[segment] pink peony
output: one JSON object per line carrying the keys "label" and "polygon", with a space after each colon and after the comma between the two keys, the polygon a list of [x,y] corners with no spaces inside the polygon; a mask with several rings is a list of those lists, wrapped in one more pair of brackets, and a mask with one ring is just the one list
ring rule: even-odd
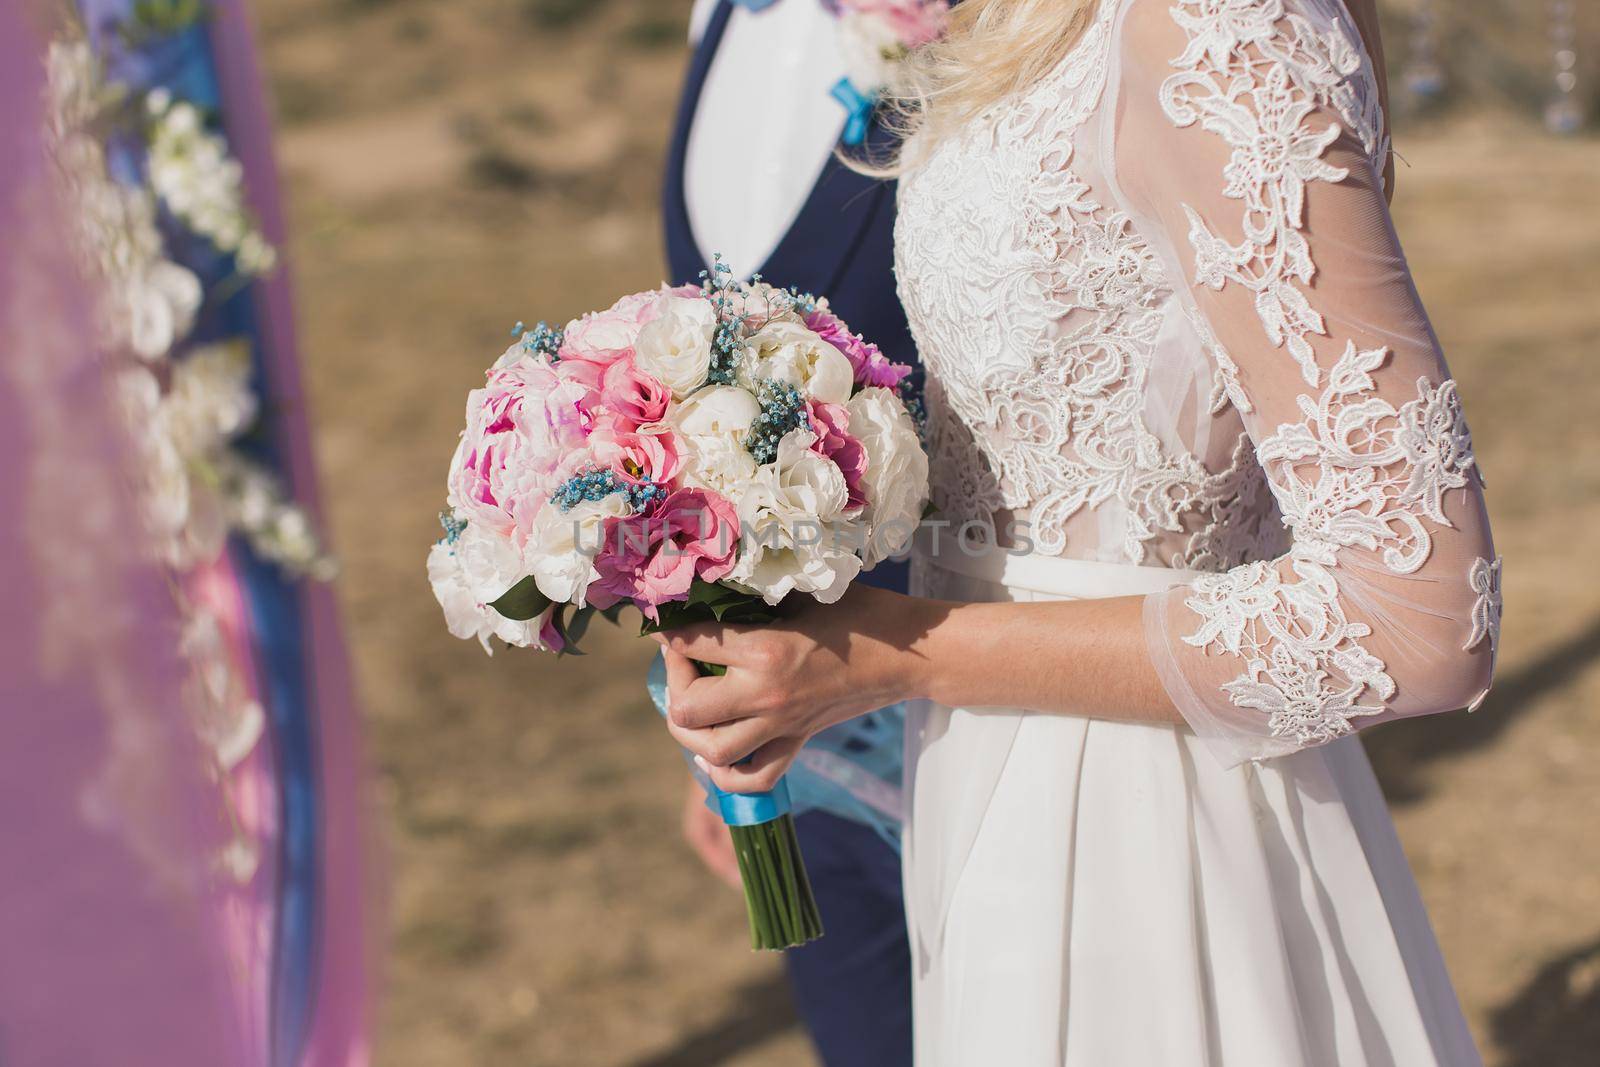
{"label": "pink peony", "polygon": [[655,377],[638,369],[631,357],[618,360],[606,367],[600,381],[598,401],[598,409],[615,429],[632,431],[643,425],[657,422],[664,418],[671,399],[671,391]]}
{"label": "pink peony", "polygon": [[607,520],[605,542],[594,563],[598,576],[588,589],[587,602],[604,609],[624,600],[631,601],[647,618],[658,619],[660,604],[686,599],[695,577],[714,582],[729,574],[736,562],[740,520],[732,504],[719,495],[704,489],[680,489],[671,493],[659,507],[633,516]]}
{"label": "pink peony", "polygon": [[830,460],[843,472],[847,490],[846,511],[852,511],[867,505],[868,499],[863,482],[868,465],[868,455],[862,443],[848,433],[850,414],[844,406],[813,401],[808,406],[811,427],[817,438],[810,449]]}
{"label": "pink peony", "polygon": [[623,297],[609,309],[589,313],[567,324],[558,354],[561,360],[581,360],[605,366],[631,353],[641,327],[655,317],[660,299],[660,291],[648,291]]}
{"label": "pink peony", "polygon": [[485,387],[468,394],[467,425],[452,461],[448,478],[449,502],[468,519],[506,537],[541,505],[551,487],[551,479],[565,455],[582,446],[591,420],[585,409],[586,389],[557,375],[543,358],[526,352],[517,353],[515,345],[487,374]]}
{"label": "pink peony", "polygon": [[877,347],[860,336],[851,332],[844,322],[825,308],[820,307],[805,317],[805,325],[845,355],[852,366],[855,383],[860,388],[875,386],[893,389],[912,371],[908,365],[892,363]]}
{"label": "pink peony", "polygon": [[563,343],[558,353],[560,359],[583,361],[604,366],[631,355],[641,329],[659,315],[664,297],[671,295],[694,295],[700,291],[696,286],[650,290],[625,296],[606,310],[587,314],[569,323],[565,328]]}

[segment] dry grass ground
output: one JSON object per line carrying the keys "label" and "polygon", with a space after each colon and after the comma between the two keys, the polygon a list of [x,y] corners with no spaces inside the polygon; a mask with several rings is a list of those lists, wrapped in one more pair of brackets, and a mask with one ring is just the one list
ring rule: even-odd
{"label": "dry grass ground", "polygon": [[[654,195],[681,66],[681,8],[654,0],[260,0],[259,17],[282,120],[282,154],[294,196],[292,251],[333,534],[346,562],[341,592],[355,654],[390,845],[392,925],[378,1058],[380,1065],[796,1065],[812,1062],[778,985],[776,963],[743,948],[739,903],[696,867],[676,838],[681,763],[651,716],[639,686],[647,652],[618,632],[600,632],[587,661],[483,654],[446,636],[421,574],[461,403],[516,318],[562,318],[662,275]],[[1500,691],[1481,712],[1376,730],[1369,740],[1465,1003],[1490,1062],[1507,1067],[1591,1064],[1600,1040],[1600,668],[1600,590],[1589,573],[1600,549],[1600,375],[1592,364],[1600,350],[1600,143],[1552,140],[1512,119],[1481,118],[1400,132],[1399,224],[1471,411],[1507,571],[1508,605]]]}

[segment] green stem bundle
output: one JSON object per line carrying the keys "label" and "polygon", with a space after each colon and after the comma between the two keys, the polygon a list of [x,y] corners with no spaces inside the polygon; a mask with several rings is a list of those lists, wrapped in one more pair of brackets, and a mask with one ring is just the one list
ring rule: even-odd
{"label": "green stem bundle", "polygon": [[787,813],[772,821],[756,825],[729,827],[744,886],[753,950],[780,950],[802,945],[823,935],[821,919],[801,856],[793,815]]}

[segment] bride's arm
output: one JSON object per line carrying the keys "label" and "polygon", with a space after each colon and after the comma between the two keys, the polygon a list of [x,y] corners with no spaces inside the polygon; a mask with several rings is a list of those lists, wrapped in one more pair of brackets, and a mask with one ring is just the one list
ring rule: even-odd
{"label": "bride's arm", "polygon": [[[797,615],[771,627],[698,626],[655,637],[664,647],[671,692],[669,730],[722,789],[737,793],[770,790],[810,737],[832,725],[901,700],[926,698],[948,706],[1026,708],[1036,711],[1132,722],[1194,723],[1179,711],[1157,668],[1147,617],[1155,600],[1143,596],[1039,603],[955,603],[912,597],[858,585],[835,606],[809,604]],[[1437,649],[1411,666],[1404,678],[1423,672],[1443,677],[1446,694],[1431,711],[1452,710],[1488,686],[1488,667],[1476,647]],[[692,659],[728,666],[724,677],[700,677]],[[1478,621],[1467,616],[1453,621],[1471,631]]]}
{"label": "bride's arm", "polygon": [[[770,788],[809,737],[836,723],[904,699],[926,698],[952,706],[1022,707],[1049,712],[1138,721],[1182,722],[1147,654],[1141,597],[1041,603],[954,603],[900,595],[862,585],[852,588],[837,605],[811,605],[777,625],[752,627],[703,625],[656,636],[665,649],[671,694],[669,727],[680,744],[704,760],[702,766],[724,790],[752,792]],[[724,677],[699,677],[691,659],[729,666]]]}
{"label": "bride's arm", "polygon": [[725,679],[693,680],[687,660],[673,660],[678,739],[719,767],[756,752],[749,770],[717,770],[725,788],[759,788],[817,727],[895,699],[923,695],[952,705],[1021,707],[1099,717],[1187,722],[1229,762],[1274,756],[1332,739],[1384,718],[1459,709],[1488,687],[1499,614],[1499,575],[1461,406],[1390,224],[1381,174],[1381,113],[1359,90],[1368,83],[1357,38],[1308,3],[1221,5],[1189,0],[1129,0],[1106,112],[1114,124],[1116,201],[1165,262],[1228,397],[1240,414],[1294,538],[1292,551],[1147,598],[1043,604],[944,605],[862,592],[844,609],[813,609],[771,632],[703,631],[672,642],[680,653],[734,665]]}

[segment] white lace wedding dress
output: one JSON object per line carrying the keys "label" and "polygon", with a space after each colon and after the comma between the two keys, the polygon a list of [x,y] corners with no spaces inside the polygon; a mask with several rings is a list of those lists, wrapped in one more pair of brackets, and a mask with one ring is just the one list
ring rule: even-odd
{"label": "white lace wedding dress", "polygon": [[1102,0],[1072,54],[1044,81],[931,146],[901,183],[897,251],[901,292],[926,366],[936,504],[980,540],[1020,519],[1014,554],[946,551],[916,561],[922,592],[963,600],[1145,595],[1149,652],[1188,727],[1129,724],[1000,708],[919,707],[910,726],[906,890],[913,940],[919,1065],[1119,1067],[1474,1064],[1478,1061],[1384,803],[1354,731],[1374,722],[1465,707],[1487,689],[1499,622],[1499,577],[1463,412],[1389,221],[1382,175],[1389,148],[1372,61],[1341,0]]}

